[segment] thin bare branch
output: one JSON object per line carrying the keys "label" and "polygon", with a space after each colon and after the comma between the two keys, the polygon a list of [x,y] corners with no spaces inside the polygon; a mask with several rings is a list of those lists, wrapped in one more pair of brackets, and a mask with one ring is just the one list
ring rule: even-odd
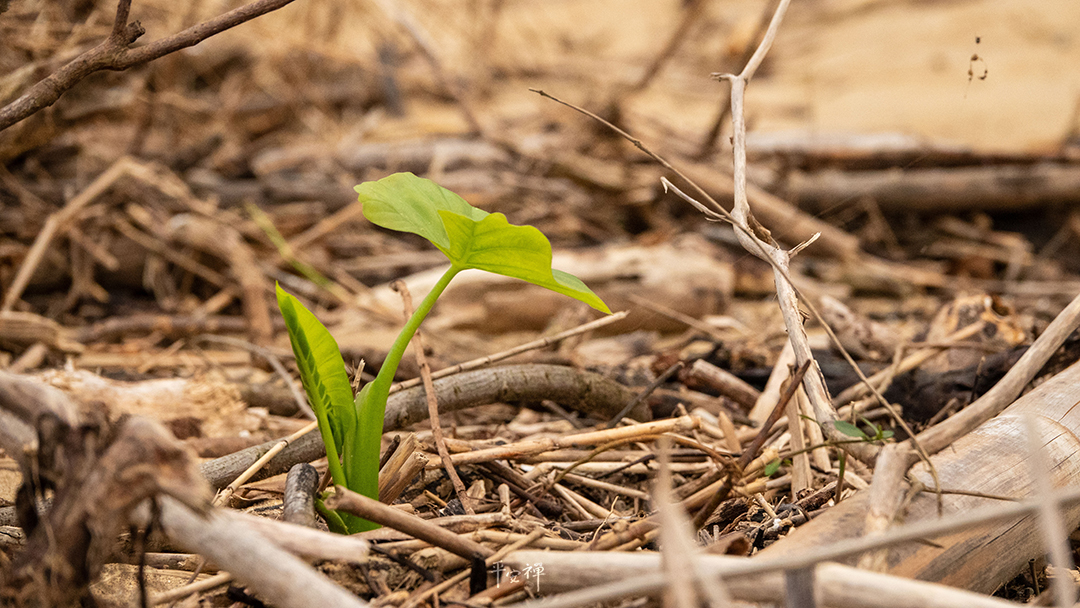
{"label": "thin bare branch", "polygon": [[[532,350],[543,348],[561,341],[567,338],[579,335],[624,319],[628,316],[629,311],[620,311],[595,320],[565,331],[529,342],[495,354],[488,355],[436,371],[431,374],[432,381],[465,371],[476,369],[511,357]],[[418,386],[422,383],[422,378],[416,378],[397,383],[391,386],[390,394]]]}
{"label": "thin bare branch", "polygon": [[[729,581],[763,573],[810,567],[827,561],[838,561],[876,549],[910,543],[921,543],[927,540],[995,522],[1014,520],[1032,514],[1038,513],[1045,502],[1057,508],[1080,504],[1080,488],[1054,490],[1049,500],[1034,498],[1018,502],[994,505],[967,510],[941,517],[904,525],[872,537],[863,536],[845,539],[809,550],[786,554],[764,555],[751,559],[732,560],[718,575]],[[657,589],[665,583],[661,572],[654,578],[650,578],[650,589]],[[623,585],[629,582],[624,580],[616,582]]]}
{"label": "thin bare branch", "polygon": [[1039,511],[1040,527],[1046,552],[1050,558],[1050,565],[1054,575],[1051,579],[1051,588],[1058,608],[1066,608],[1074,605],[1077,598],[1077,587],[1071,575],[1071,571],[1075,566],[1068,540],[1069,531],[1066,527],[1060,508],[1052,500],[1053,484],[1049,472],[1049,462],[1044,451],[1043,438],[1045,434],[1039,432],[1038,424],[1041,420],[1029,412],[1023,417],[1029,453],[1029,462],[1036,498],[1041,506]]}
{"label": "thin bare branch", "polygon": [[[439,419],[438,403],[431,372],[424,350],[424,344],[421,332],[417,330],[414,334],[412,344],[416,360],[420,370],[429,416],[429,420],[433,437],[437,450],[446,472],[451,481],[462,507],[467,514],[471,515],[475,513],[465,487],[451,460]],[[397,280],[393,283],[392,288],[399,293],[403,302],[405,320],[407,323],[414,311],[411,295],[404,281]]]}
{"label": "thin bare branch", "polygon": [[294,0],[257,0],[222,15],[141,47],[133,49],[128,47],[145,32],[139,22],[127,23],[131,0],[120,0],[112,32],[106,40],[72,60],[33,86],[24,94],[0,110],[0,131],[54,104],[64,93],[92,73],[102,70],[123,70],[197,44],[205,39],[250,20],[283,7]]}
{"label": "thin bare branch", "polygon": [[775,38],[782,20],[790,3],[790,0],[781,0],[775,11],[761,42],[756,50],[738,77],[747,82],[752,79],[770,49]]}
{"label": "thin bare branch", "polygon": [[205,22],[198,24],[166,38],[155,41],[145,46],[125,52],[117,63],[107,69],[126,69],[134,66],[195,45],[208,38],[265,14],[272,12],[290,4],[294,0],[256,0]]}
{"label": "thin bare branch", "polygon": [[113,27],[110,38],[114,40],[120,40],[122,37],[127,26],[131,3],[131,0],[119,0]]}

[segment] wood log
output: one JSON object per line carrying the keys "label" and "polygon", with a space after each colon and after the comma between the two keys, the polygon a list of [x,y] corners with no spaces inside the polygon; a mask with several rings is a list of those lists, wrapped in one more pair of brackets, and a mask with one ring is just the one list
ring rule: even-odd
{"label": "wood log", "polygon": [[[471,371],[434,381],[441,411],[453,411],[491,403],[550,399],[581,411],[609,419],[634,397],[632,390],[601,375],[577,370],[569,367],[536,364],[532,365],[511,365]],[[214,488],[222,488],[276,444],[276,439],[202,464],[202,472]],[[416,387],[392,394],[388,401],[384,421],[384,431],[399,429],[427,418],[428,412],[423,388]],[[264,466],[252,479],[257,480],[286,472],[294,463],[311,461],[326,456],[322,441],[318,433],[310,433],[293,442]],[[646,420],[649,416],[647,407],[641,403],[631,414],[633,419]]]}
{"label": "wood log", "polygon": [[[1016,401],[1001,414],[932,457],[943,488],[1017,498],[1031,497],[1033,490],[1023,416],[1036,415],[1051,482],[1055,488],[1080,485],[1080,460],[1075,456],[1080,449],[1080,411],[1075,406],[1080,400],[1080,364],[1075,364]],[[934,544],[913,543],[892,548],[886,557],[887,573],[986,593],[991,592],[1026,567],[1029,560],[1045,552],[1036,517],[1032,515],[932,539]],[[761,555],[790,555],[809,551],[845,539],[861,537],[870,494],[862,492],[836,506],[763,551]],[[986,505],[1001,504],[997,499],[947,493],[942,498],[944,515],[963,513]],[[905,522],[937,518],[937,498],[932,491],[925,491],[914,498],[907,510]],[[1080,508],[1061,509],[1065,526],[1070,530],[1080,525]],[[925,464],[918,464],[910,472],[928,488],[935,486]]]}
{"label": "wood log", "polygon": [[[542,603],[549,608],[563,608],[611,601],[615,598],[657,594],[667,583],[661,575],[661,553],[648,551],[595,553],[579,551],[561,552],[524,550],[511,553],[503,562],[509,569],[531,573],[529,584],[545,595],[582,589],[575,593],[545,598]],[[814,568],[814,587],[819,605],[853,608],[953,608],[960,606],[971,608],[1006,608],[1016,605],[1004,600],[933,584],[861,570],[827,562]],[[725,577],[722,584],[731,597],[742,602],[788,602],[787,606],[795,606],[787,596],[783,575],[777,572]],[[749,560],[732,556],[706,555],[694,557],[693,567],[706,577],[719,576]]]}
{"label": "wood log", "polygon": [[906,170],[849,171],[827,170],[813,173],[795,172],[790,175],[786,187],[786,196],[810,211],[821,211],[841,201],[865,196],[873,199],[885,211],[942,213],[976,209],[984,211],[1018,211],[1054,203],[1074,203],[1080,200],[1080,166],[1054,163]]}

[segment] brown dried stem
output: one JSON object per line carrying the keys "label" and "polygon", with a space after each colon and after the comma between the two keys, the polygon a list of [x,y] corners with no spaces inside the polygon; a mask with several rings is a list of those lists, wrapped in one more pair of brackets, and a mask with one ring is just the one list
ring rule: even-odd
{"label": "brown dried stem", "polygon": [[455,464],[474,464],[496,460],[500,460],[545,452],[557,449],[602,444],[629,439],[636,440],[646,436],[697,429],[700,425],[700,419],[690,416],[683,417],[597,431],[593,431],[557,437],[543,438],[522,441],[502,446],[455,454],[450,457]]}
{"label": "brown dried stem", "polygon": [[1030,472],[1035,490],[1035,496],[1041,505],[1039,512],[1040,528],[1053,575],[1050,582],[1056,605],[1062,607],[1071,607],[1077,602],[1077,586],[1070,573],[1075,565],[1068,538],[1069,531],[1065,525],[1061,511],[1052,499],[1053,483],[1049,476],[1050,467],[1043,443],[1044,439],[1038,428],[1036,417],[1030,413],[1023,416],[1028,443]]}
{"label": "brown dried stem", "polygon": [[[437,450],[445,470],[451,481],[462,507],[466,513],[471,515],[475,513],[465,487],[452,462],[446,444],[439,419],[438,402],[430,368],[426,358],[421,332],[417,329],[412,340],[414,353],[419,367],[428,409],[430,426]],[[392,288],[399,293],[403,301],[405,321],[409,320],[413,313],[413,307],[411,295],[404,281],[394,281]]]}
{"label": "brown dried stem", "polygon": [[[476,369],[511,357],[526,352],[546,347],[565,339],[585,333],[624,319],[630,311],[620,311],[556,334],[542,338],[499,352],[435,371],[430,375],[433,380],[439,379],[465,371]],[[390,394],[418,386],[423,382],[422,378],[416,378],[393,384],[390,390]]]}
{"label": "brown dried stem", "polygon": [[[701,148],[698,154],[699,158],[704,158],[713,152],[725,121],[731,108],[730,103],[730,93],[719,105],[719,113],[708,133],[702,142]],[[743,51],[740,63],[747,64],[756,49],[755,43],[765,35],[772,21],[772,17],[776,12],[779,0],[774,0],[767,5],[762,13],[754,35]]]}
{"label": "brown dried stem", "polygon": [[[739,474],[745,473],[767,440],[773,427],[780,418],[785,410],[787,403],[793,398],[811,363],[807,361],[794,371],[791,377],[782,390],[782,395],[755,437],[743,452],[737,464]],[[735,475],[728,471],[719,471],[710,484],[720,480],[722,475],[724,481],[716,492],[712,493],[704,506],[699,509],[695,516],[694,523],[699,528],[703,526],[722,501],[726,499],[737,480]]]}
{"label": "brown dried stem", "polygon": [[[741,227],[734,232],[738,240],[748,252],[768,262],[773,266],[778,300],[798,366],[813,360],[798,304],[799,298],[788,271],[790,260],[800,247],[787,252],[780,248],[769,232],[757,222],[751,211],[747,197],[746,129],[744,103],[746,85],[753,76],[771,47],[790,0],[781,0],[759,45],[739,75],[716,75],[719,79],[730,80],[734,154],[734,206],[730,216],[736,226]],[[820,370],[816,368],[805,376],[803,384],[818,422],[829,439],[843,441],[843,437],[834,424],[839,418],[829,396]],[[865,462],[872,463],[880,450],[875,445],[866,444],[847,444],[844,449]],[[910,433],[910,429],[882,397],[881,402],[893,415],[898,424]],[[843,355],[860,376],[857,366],[844,350]],[[803,298],[817,319],[821,319],[814,306]],[[835,342],[835,336],[823,320],[823,324]],[[925,460],[929,461],[927,454],[922,454]]]}
{"label": "brown dried stem", "polygon": [[[740,238],[747,237],[744,246],[749,245],[751,253],[770,264],[774,269],[779,298],[785,310],[790,310],[794,314],[785,314],[785,322],[790,317],[789,332],[796,331],[792,343],[797,353],[797,362],[801,363],[812,359],[800,316],[795,303],[799,293],[792,283],[785,259],[798,250],[801,246],[790,252],[781,251],[774,243],[760,242],[753,237],[752,228],[745,223],[741,223],[693,180],[630,134],[594,113],[550,95],[541,90],[530,90],[592,118],[631,142],[637,148],[690,185],[707,204],[701,203],[678,190],[665,178],[660,179],[665,186],[672,189],[679,195],[712,220],[731,222]],[[804,382],[808,387],[807,392],[816,396],[812,401],[817,419],[830,439],[861,461],[872,464],[880,451],[879,447],[870,443],[850,443],[845,436],[838,432],[833,423],[839,418],[827,397],[820,371],[816,370],[814,374],[808,374]],[[846,354],[846,350],[821,316],[814,304],[805,297],[800,297],[802,301],[812,314],[822,325],[840,352]],[[781,264],[766,250],[766,245],[784,256],[785,263]],[[863,375],[848,354],[846,358],[858,375]],[[754,225],[767,237],[767,233],[754,219]],[[745,203],[745,178],[743,184],[743,197]],[[810,390],[811,383],[816,387],[816,391]],[[881,401],[887,405],[882,397],[878,394]]]}
{"label": "brown dried stem", "polygon": [[487,547],[414,516],[402,512],[390,506],[351,491],[341,486],[335,486],[336,493],[325,500],[325,504],[328,509],[344,511],[405,533],[445,549],[468,560],[489,557],[495,552]]}

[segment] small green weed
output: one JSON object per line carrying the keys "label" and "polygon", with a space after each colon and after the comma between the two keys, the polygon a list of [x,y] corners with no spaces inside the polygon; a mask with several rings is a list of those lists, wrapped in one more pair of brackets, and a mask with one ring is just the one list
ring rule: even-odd
{"label": "small green weed", "polygon": [[[305,390],[317,417],[334,482],[373,499],[378,497],[378,462],[385,410],[392,380],[405,350],[421,323],[453,278],[464,269],[477,269],[520,279],[579,300],[607,314],[611,311],[582,281],[570,274],[551,268],[552,250],[549,242],[536,227],[511,225],[503,214],[484,212],[445,188],[409,173],[400,173],[356,187],[366,219],[384,228],[417,234],[428,240],[447,256],[451,265],[412,315],[391,347],[377,377],[353,397],[340,350],[327,329],[297,299],[277,286],[277,299],[287,327]],[[331,512],[320,506],[320,510],[334,531],[353,533],[376,528],[377,524],[343,513]]]}

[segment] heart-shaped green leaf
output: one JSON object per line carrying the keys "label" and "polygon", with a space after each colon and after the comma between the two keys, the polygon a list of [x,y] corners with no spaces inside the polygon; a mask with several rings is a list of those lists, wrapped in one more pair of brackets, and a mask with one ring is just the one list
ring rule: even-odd
{"label": "heart-shaped green leaf", "polygon": [[355,187],[362,205],[365,217],[374,224],[388,229],[419,234],[445,252],[451,244],[438,211],[448,211],[479,221],[489,214],[471,205],[455,193],[442,187],[430,180],[420,178],[411,173],[397,173],[373,182],[366,182]]}
{"label": "heart-shaped green leaf", "polygon": [[293,296],[277,285],[276,292],[280,310],[284,318],[302,381],[310,403],[317,417],[325,439],[327,429],[332,437],[335,450],[340,454],[346,437],[355,429],[357,415],[353,401],[353,396],[343,359],[335,339],[320,321]]}
{"label": "heart-shaped green leaf", "polygon": [[452,264],[460,268],[473,268],[521,279],[582,301],[603,312],[610,313],[610,309],[581,281],[572,275],[551,268],[552,253],[549,241],[535,227],[511,225],[501,213],[490,214],[472,206],[459,196],[429,180],[420,178],[410,173],[398,173],[374,182],[367,182],[356,187],[365,217],[373,223],[385,228],[417,234],[429,240],[446,255]]}

